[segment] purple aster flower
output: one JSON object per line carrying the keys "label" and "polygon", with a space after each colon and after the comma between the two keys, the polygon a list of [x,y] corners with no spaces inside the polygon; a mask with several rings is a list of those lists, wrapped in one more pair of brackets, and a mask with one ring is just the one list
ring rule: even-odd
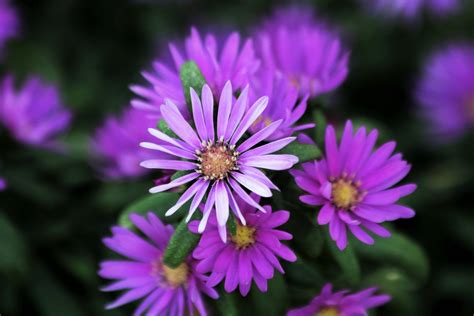
{"label": "purple aster flower", "polygon": [[312,300],[309,305],[301,308],[292,310],[288,312],[287,316],[311,316],[315,315],[320,316],[368,316],[367,310],[369,309],[383,305],[390,301],[391,297],[387,295],[374,295],[378,288],[372,287],[357,293],[348,295],[348,289],[332,293],[332,284],[326,284],[322,289],[321,293]]}
{"label": "purple aster flower", "polygon": [[7,183],[5,179],[0,177],[0,191],[6,190],[4,189],[7,187]]}
{"label": "purple aster flower", "polygon": [[[284,210],[272,212],[271,206],[267,205],[262,208],[267,212],[263,213],[236,197],[236,203],[246,221],[246,227],[242,221],[238,222],[235,236],[229,235],[229,242],[221,243],[219,232],[219,225],[215,216],[210,218],[208,227],[204,232],[197,247],[194,251],[193,255],[199,262],[196,267],[197,271],[210,274],[207,284],[212,287],[224,280],[224,289],[228,292],[233,292],[238,286],[243,296],[247,295],[251,287],[253,280],[262,293],[267,291],[267,280],[272,279],[276,268],[280,273],[284,273],[283,269],[279,262],[278,257],[293,263],[297,259],[293,251],[283,244],[281,240],[292,240],[292,234],[276,229],[287,222],[289,218],[289,212]],[[189,229],[196,231],[197,222],[192,222]]]}
{"label": "purple aster flower", "polygon": [[454,44],[437,52],[429,58],[425,66],[424,73],[418,86],[417,93],[418,102],[423,106],[423,114],[431,120],[433,131],[444,140],[450,139],[460,136],[468,129],[474,127],[474,45],[470,44]]}
{"label": "purple aster flower", "polygon": [[412,18],[418,15],[423,8],[425,8],[436,14],[441,15],[450,13],[456,10],[459,6],[459,0],[362,0],[365,4],[376,12],[391,15],[400,15],[408,18]]}
{"label": "purple aster flower", "polygon": [[14,86],[14,80],[12,76],[7,76],[0,85],[0,124],[4,125],[16,139],[24,143],[46,148],[57,149],[60,145],[54,138],[68,127],[71,119],[71,115],[69,111],[65,109],[61,102],[58,90],[55,86],[47,84],[37,77],[31,77],[20,90],[16,90]]}
{"label": "purple aster flower", "polygon": [[19,21],[16,12],[10,5],[8,0],[0,0],[0,55],[1,55],[5,42],[10,39],[16,36],[18,32],[19,26]]}
{"label": "purple aster flower", "polygon": [[325,139],[326,153],[322,160],[303,164],[303,171],[295,170],[292,173],[298,186],[310,194],[301,196],[300,200],[308,205],[322,206],[318,214],[317,220],[320,225],[329,224],[329,231],[332,238],[341,250],[347,246],[347,228],[358,239],[367,244],[373,244],[374,240],[365,230],[372,232],[382,237],[389,237],[390,233],[379,224],[383,222],[395,220],[401,218],[410,218],[414,216],[414,210],[396,203],[399,199],[410,194],[416,189],[416,185],[409,184],[391,188],[408,174],[411,167],[402,158],[401,154],[392,155],[396,142],[388,142],[373,152],[374,146],[378,136],[378,131],[374,130],[367,134],[364,126],[353,132],[352,122],[348,121],[345,126],[341,142],[338,148],[334,127],[327,126]]}
{"label": "purple aster flower", "polygon": [[203,40],[196,28],[191,28],[191,35],[184,41],[184,49],[180,50],[176,45],[170,44],[169,48],[175,66],[170,67],[159,60],[153,64],[154,72],[142,72],[144,78],[151,84],[147,87],[134,85],[130,88],[143,99],[132,100],[132,105],[137,108],[143,109],[153,113],[159,113],[159,108],[166,98],[171,100],[182,111],[186,110],[183,88],[179,77],[179,73],[182,63],[193,60],[198,66],[215,97],[221,92],[226,82],[230,79],[235,90],[241,90],[249,82],[249,78],[257,71],[260,63],[255,56],[253,42],[248,38],[240,48],[240,35],[236,32],[230,34],[224,41],[220,41],[212,34],[207,34]]}
{"label": "purple aster flower", "polygon": [[[102,172],[107,178],[116,179],[141,176],[146,173],[146,169],[140,167],[140,162],[158,156],[148,150],[144,149],[139,146],[140,142],[144,140],[152,141],[154,139],[148,132],[148,128],[156,127],[156,120],[149,118],[144,112],[133,109],[127,109],[119,118],[113,117],[107,118],[104,124],[96,132],[93,141],[93,146],[95,151],[100,157],[103,163]],[[166,159],[169,155],[160,153],[162,159]]]}
{"label": "purple aster flower", "polygon": [[199,231],[201,234],[204,230],[214,204],[222,240],[227,240],[226,223],[229,216],[229,207],[245,226],[245,220],[236,204],[234,195],[240,196],[245,202],[263,211],[263,209],[243,188],[247,189],[263,197],[272,197],[271,189],[278,189],[259,168],[274,170],[285,170],[291,168],[298,160],[297,156],[272,154],[293,141],[296,137],[286,137],[255,148],[255,146],[273,134],[281,124],[281,119],[269,125],[242,142],[242,137],[254,122],[261,116],[268,104],[268,97],[262,97],[248,108],[248,86],[244,88],[238,99],[234,101],[232,85],[228,80],[222,91],[217,108],[217,127],[214,123],[214,101],[212,91],[208,85],[204,85],[201,100],[193,89],[191,89],[192,108],[195,130],[184,118],[173,101],[167,99],[160,109],[163,118],[171,129],[180,139],[172,138],[155,129],[148,129],[152,135],[169,145],[164,146],[151,143],[141,143],[143,147],[170,154],[180,158],[176,160],[153,159],[142,162],[142,166],[146,168],[189,171],[189,173],[167,184],[156,186],[150,189],[150,193],[158,193],[194,181],[192,185],[185,191],[175,206],[168,210],[166,214],[171,215],[193,197],[189,212],[188,221],[208,192]]}
{"label": "purple aster flower", "polygon": [[269,102],[267,107],[262,114],[250,128],[251,133],[257,132],[263,128],[278,120],[282,120],[282,123],[276,132],[267,139],[273,140],[292,135],[295,132],[314,127],[314,124],[295,125],[299,119],[303,116],[306,110],[308,95],[305,96],[298,100],[298,89],[291,84],[289,80],[271,70],[263,70],[252,80],[252,84],[250,90],[251,100],[255,100],[260,96],[264,95],[269,96]]}
{"label": "purple aster flower", "polygon": [[327,27],[315,20],[310,8],[298,7],[290,7],[285,9],[277,10],[272,17],[265,22],[257,31],[257,47],[263,63],[267,67],[281,73],[299,89],[301,97],[309,94],[313,97],[333,90],[342,84],[348,73],[349,52],[343,48],[339,37]]}
{"label": "purple aster flower", "polygon": [[150,316],[159,315],[194,315],[197,311],[199,315],[207,315],[201,292],[213,298],[218,298],[217,292],[206,284],[207,277],[197,271],[195,267],[196,261],[190,257],[178,267],[173,269],[163,264],[162,259],[163,253],[174,230],[171,225],[165,225],[152,213],[148,213],[147,218],[134,214],[129,217],[133,223],[147,238],[146,239],[122,227],[112,227],[113,237],[103,239],[105,245],[112,250],[127,258],[127,260],[112,260],[101,262],[98,274],[103,278],[115,280],[112,284],[101,290],[106,291],[127,290],[124,294],[111,304],[107,305],[107,309],[115,308],[139,299],[144,298],[133,315],[140,315],[145,314]]}

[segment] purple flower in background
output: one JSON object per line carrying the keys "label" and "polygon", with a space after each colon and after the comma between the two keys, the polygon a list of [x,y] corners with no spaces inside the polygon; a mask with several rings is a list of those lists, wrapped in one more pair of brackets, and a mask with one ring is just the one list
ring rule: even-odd
{"label": "purple flower in background", "polygon": [[3,47],[6,41],[16,36],[18,32],[19,26],[19,21],[16,12],[10,5],[8,0],[0,0],[0,57],[2,53]]}
{"label": "purple flower in background", "polygon": [[[279,211],[273,212],[270,205],[264,206],[266,213],[260,212],[237,197],[236,202],[246,221],[246,226],[241,222],[237,222],[236,235],[228,235],[230,242],[222,243],[220,239],[218,223],[215,216],[210,218],[208,227],[204,232],[197,247],[193,253],[194,258],[200,260],[196,267],[197,271],[210,274],[207,284],[212,287],[224,280],[224,289],[228,292],[233,292],[238,286],[243,296],[247,295],[254,280],[261,292],[267,292],[267,280],[272,279],[276,268],[280,273],[284,273],[283,269],[279,262],[278,257],[291,262],[296,261],[296,257],[292,250],[283,244],[280,240],[291,240],[292,234],[276,229],[287,222],[289,218],[289,211]],[[196,231],[197,222],[192,222],[189,229]]]}
{"label": "purple flower in background", "polygon": [[422,114],[428,118],[432,123],[432,130],[439,136],[438,139],[447,140],[461,135],[468,129],[474,127],[474,45],[470,44],[454,44],[439,51],[429,58],[425,66],[423,75],[419,83],[417,90],[417,97],[418,101],[422,107]]}
{"label": "purple flower in background", "polygon": [[0,177],[0,191],[2,191],[7,187],[7,183],[5,179]]}
{"label": "purple flower in background", "polygon": [[[154,140],[148,132],[148,128],[156,127],[156,120],[148,117],[144,112],[133,109],[128,109],[119,117],[108,117],[102,127],[97,129],[92,143],[95,152],[99,155],[103,165],[101,169],[103,173],[107,178],[116,179],[141,176],[146,173],[146,169],[140,167],[140,162],[158,156],[149,151],[138,146],[142,140]],[[163,153],[161,158],[165,159],[171,156]]]}
{"label": "purple flower in background", "polygon": [[221,92],[226,82],[230,79],[235,90],[240,90],[249,82],[249,78],[257,71],[260,63],[255,56],[252,40],[247,39],[240,48],[240,34],[236,32],[230,34],[224,41],[220,41],[212,34],[207,34],[203,40],[196,28],[191,28],[191,35],[184,41],[184,49],[180,50],[176,45],[170,43],[170,52],[175,65],[170,67],[159,60],[153,63],[154,72],[142,72],[150,86],[132,85],[131,89],[142,99],[132,99],[132,106],[158,114],[160,105],[164,103],[165,97],[177,105],[180,110],[185,111],[185,97],[179,75],[180,68],[184,62],[193,61],[197,64],[215,97]]}
{"label": "purple flower in background", "polygon": [[12,136],[24,143],[46,148],[57,149],[61,146],[54,138],[68,127],[71,119],[71,113],[65,109],[60,99],[59,92],[55,86],[47,84],[37,77],[32,77],[25,83],[21,89],[16,90],[14,86],[14,80],[12,76],[7,76],[0,85],[0,123],[9,130]]}
{"label": "purple flower in background", "polygon": [[311,9],[302,7],[292,7],[279,10],[257,30],[256,39],[258,51],[264,66],[282,74],[298,88],[302,97],[308,94],[312,97],[334,90],[347,78],[349,53],[342,45],[338,36],[326,26],[317,22],[311,13]]}
{"label": "purple flower in background", "polygon": [[298,89],[291,84],[285,77],[270,70],[259,71],[259,74],[253,79],[250,89],[251,100],[255,100],[260,96],[265,95],[269,97],[269,102],[267,107],[262,114],[250,128],[251,133],[257,132],[263,128],[278,120],[282,120],[282,123],[276,132],[267,139],[272,140],[292,135],[295,132],[314,127],[314,124],[310,124],[296,125],[297,121],[303,116],[306,110],[308,95],[304,96],[298,103]]}
{"label": "purple flower in background", "polygon": [[375,12],[390,15],[400,15],[408,18],[412,18],[418,15],[423,8],[425,8],[436,14],[441,15],[450,13],[456,10],[459,6],[459,0],[362,0],[368,7],[373,9]]}
{"label": "purple flower in background", "polygon": [[147,238],[146,239],[124,228],[116,226],[112,228],[113,236],[103,240],[106,246],[117,253],[127,258],[127,260],[110,260],[101,262],[98,274],[103,278],[117,280],[101,290],[110,291],[127,290],[124,294],[111,304],[107,305],[107,309],[115,308],[136,300],[144,298],[133,315],[140,315],[145,314],[150,316],[159,315],[195,315],[196,311],[201,315],[207,315],[201,292],[213,298],[217,298],[218,294],[215,290],[205,284],[207,277],[195,270],[196,261],[190,257],[175,269],[171,268],[163,264],[162,255],[174,230],[171,225],[165,225],[152,213],[148,213],[147,218],[134,214],[129,217],[133,223]]}
{"label": "purple flower in background", "polygon": [[322,289],[321,293],[312,300],[307,306],[289,311],[287,316],[361,316],[366,316],[369,309],[386,304],[392,298],[388,295],[374,295],[378,288],[373,287],[356,293],[348,295],[349,290],[344,290],[332,293],[332,284],[326,284]]}
{"label": "purple flower in background", "polygon": [[390,233],[379,224],[386,221],[391,221],[401,218],[410,218],[415,215],[414,211],[408,207],[396,204],[399,199],[410,194],[416,189],[416,185],[409,184],[391,188],[408,174],[411,167],[402,158],[401,154],[392,155],[396,142],[388,142],[373,152],[378,135],[377,129],[367,134],[364,126],[353,132],[352,122],[348,121],[345,126],[341,142],[338,148],[334,127],[329,125],[326,130],[325,143],[326,148],[325,156],[322,160],[303,164],[303,171],[293,169],[292,173],[298,186],[310,194],[301,196],[300,200],[308,205],[323,206],[318,214],[317,220],[320,225],[329,224],[329,231],[332,238],[341,250],[347,246],[347,235],[346,228],[350,230],[355,237],[367,244],[373,244],[374,240],[365,230],[372,232],[382,237],[389,237]]}
{"label": "purple flower in background", "polygon": [[[188,221],[207,193],[207,198],[203,212],[203,219],[198,227],[201,234],[204,230],[212,210],[215,204],[219,231],[224,242],[227,238],[226,227],[230,208],[245,226],[245,219],[236,204],[234,195],[240,196],[245,202],[263,211],[262,207],[244,191],[243,187],[263,197],[272,197],[271,189],[278,189],[259,168],[274,170],[285,170],[291,168],[298,160],[297,156],[272,154],[293,141],[296,137],[289,137],[277,140],[258,147],[254,147],[273,134],[281,124],[281,119],[264,128],[243,142],[242,137],[254,122],[261,116],[268,104],[268,97],[262,97],[248,108],[248,86],[244,88],[238,99],[234,102],[232,86],[229,80],[223,88],[218,106],[215,106],[212,91],[208,85],[204,85],[201,100],[193,89],[191,89],[192,106],[195,130],[184,118],[173,101],[166,99],[161,108],[162,116],[170,128],[180,139],[171,138],[157,129],[149,129],[151,134],[162,141],[166,142],[167,146],[150,143],[141,143],[143,147],[170,154],[180,158],[176,160],[153,159],[142,162],[142,166],[146,168],[185,171],[190,172],[166,184],[156,186],[150,189],[150,193],[158,193],[194,181],[174,206],[167,211],[166,215],[171,215],[193,197],[188,217]],[[214,126],[214,107],[217,111],[217,127]]]}

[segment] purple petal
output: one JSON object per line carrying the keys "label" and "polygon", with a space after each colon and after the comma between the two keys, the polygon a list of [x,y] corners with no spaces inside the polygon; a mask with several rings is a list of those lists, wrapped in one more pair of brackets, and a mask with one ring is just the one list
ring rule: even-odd
{"label": "purple petal", "polygon": [[219,103],[219,106],[217,122],[217,133],[218,139],[223,138],[225,135],[229,118],[231,112],[232,104],[232,85],[230,81],[227,81],[222,91]]}
{"label": "purple petal", "polygon": [[249,86],[247,85],[239,96],[239,97],[233,106],[231,114],[229,120],[225,136],[225,141],[228,142],[241,120],[244,115],[248,105],[248,96]]}
{"label": "purple petal", "polygon": [[191,100],[192,105],[193,117],[197,132],[200,137],[202,141],[207,141],[208,139],[207,127],[205,122],[203,110],[200,99],[194,89],[191,86],[190,90]]}
{"label": "purple petal", "polygon": [[216,185],[216,201],[215,201],[217,221],[219,226],[224,226],[226,223],[228,219],[229,215],[229,200],[225,186],[223,181],[218,181]]}
{"label": "purple petal", "polygon": [[175,187],[177,187],[187,183],[201,176],[200,175],[200,174],[193,172],[191,173],[183,176],[174,180],[169,183],[160,185],[154,187],[149,190],[150,193],[157,193],[165,191]]}
{"label": "purple petal", "polygon": [[231,139],[230,143],[235,144],[248,129],[263,112],[268,104],[268,97],[262,97],[256,101],[251,107],[240,123]]}
{"label": "purple petal", "polygon": [[150,285],[141,287],[131,290],[127,292],[121,296],[115,301],[114,302],[107,305],[106,304],[106,309],[112,309],[123,305],[141,298],[148,294],[154,289],[156,288],[156,285],[152,284]]}
{"label": "purple petal", "polygon": [[298,161],[298,158],[296,156],[283,154],[281,155],[272,155],[256,156],[238,159],[240,160],[238,161],[248,166],[267,169],[272,170],[285,170],[289,169],[295,165]]}
{"label": "purple petal", "polygon": [[242,185],[252,192],[257,194],[263,197],[268,197],[272,196],[272,194],[269,188],[261,182],[254,178],[250,176],[236,172],[232,172],[231,174],[233,178],[239,182]]}
{"label": "purple petal", "polygon": [[153,159],[151,160],[146,160],[140,163],[140,166],[150,169],[158,169],[179,170],[192,170],[196,169],[196,164],[191,162],[179,160],[169,160]]}
{"label": "purple petal", "polygon": [[373,238],[362,229],[361,230],[360,226],[354,225],[348,225],[349,230],[353,233],[355,237],[361,241],[366,244],[372,245],[374,242]]}
{"label": "purple petal", "polygon": [[246,140],[240,145],[237,147],[237,151],[240,152],[244,152],[267,138],[271,135],[276,131],[283,121],[284,120],[279,120],[272,123],[263,129],[256,133]]}
{"label": "purple petal", "polygon": [[202,89],[202,104],[204,113],[204,117],[207,129],[207,135],[211,141],[215,141],[214,120],[214,113],[213,115],[214,107],[214,102],[212,92],[208,85],[206,84],[205,84]]}
{"label": "purple petal", "polygon": [[148,142],[144,142],[140,143],[141,147],[162,152],[175,156],[182,158],[189,159],[196,159],[195,155],[188,151],[174,146],[160,145]]}
{"label": "purple petal", "polygon": [[329,203],[326,203],[321,209],[318,214],[317,220],[319,225],[325,225],[329,223],[332,219],[334,215],[335,211],[335,209],[333,205]]}
{"label": "purple petal", "polygon": [[203,179],[200,179],[197,181],[183,193],[179,199],[174,206],[167,210],[167,211],[164,216],[170,216],[174,214],[177,210],[193,197],[202,187],[206,187],[206,183],[207,181]]}
{"label": "purple petal", "polygon": [[264,145],[253,149],[243,153],[240,157],[242,158],[254,156],[259,156],[269,154],[277,151],[283,148],[296,139],[296,137],[287,137]]}
{"label": "purple petal", "polygon": [[191,126],[187,122],[179,111],[175,104],[167,98],[165,104],[160,107],[161,114],[172,131],[187,143],[191,145],[196,148],[199,148],[201,143],[197,135]]}
{"label": "purple petal", "polygon": [[241,199],[245,201],[248,204],[256,208],[262,212],[264,213],[266,212],[264,208],[262,207],[246,193],[236,181],[232,179],[229,179],[229,183],[233,190],[233,191],[237,193]]}

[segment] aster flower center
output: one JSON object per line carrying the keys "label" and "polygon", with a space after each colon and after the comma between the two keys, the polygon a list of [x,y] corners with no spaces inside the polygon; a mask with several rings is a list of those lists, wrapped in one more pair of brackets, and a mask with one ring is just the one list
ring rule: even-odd
{"label": "aster flower center", "polygon": [[180,286],[186,283],[188,278],[189,272],[189,268],[187,264],[183,262],[176,268],[171,268],[164,264],[162,264],[162,269],[161,273],[168,285],[175,288]]}
{"label": "aster flower center", "polygon": [[338,309],[334,307],[325,307],[320,310],[320,311],[315,314],[315,316],[339,316],[340,314]]}
{"label": "aster flower center", "polygon": [[254,244],[255,242],[255,233],[256,229],[252,227],[247,226],[243,226],[239,224],[237,224],[236,235],[231,237],[231,238],[235,245],[236,245],[237,249],[244,249]]}
{"label": "aster flower center", "polygon": [[202,173],[205,178],[213,180],[218,179],[220,180],[228,176],[231,171],[238,169],[236,164],[238,153],[234,150],[235,146],[229,146],[224,143],[221,142],[217,143],[208,143],[203,147],[201,151],[197,151],[198,159],[199,163],[197,172]]}
{"label": "aster flower center", "polygon": [[335,205],[339,208],[344,209],[350,209],[356,205],[360,200],[362,195],[359,191],[358,187],[358,183],[355,183],[351,180],[343,178],[332,183],[332,200]]}

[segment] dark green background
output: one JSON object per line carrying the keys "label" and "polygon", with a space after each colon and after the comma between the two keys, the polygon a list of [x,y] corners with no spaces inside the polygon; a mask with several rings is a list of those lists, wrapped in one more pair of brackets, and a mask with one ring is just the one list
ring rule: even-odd
{"label": "dark green background", "polygon": [[[1,73],[10,72],[21,78],[37,73],[59,85],[65,102],[74,113],[74,122],[64,139],[71,147],[70,155],[60,156],[16,144],[3,132],[0,138],[0,173],[8,179],[10,188],[0,196],[0,314],[5,315],[127,315],[131,309],[124,308],[109,312],[103,311],[103,305],[117,295],[102,294],[97,288],[106,283],[96,276],[98,261],[108,255],[100,240],[116,220],[124,206],[145,194],[150,178],[128,182],[102,182],[94,171],[89,157],[88,138],[107,115],[118,112],[125,107],[132,95],[127,85],[143,81],[139,74],[159,52],[164,51],[168,40],[178,39],[187,34],[191,25],[211,28],[238,29],[247,34],[277,3],[273,1],[254,0],[228,1],[183,1],[179,4],[142,1],[29,0],[15,2],[21,14],[22,33],[20,38],[9,43],[5,64],[0,67]],[[318,14],[339,27],[352,52],[349,78],[335,94],[321,98],[317,103],[326,105],[330,121],[340,121],[349,118],[381,130],[383,139],[397,139],[399,149],[414,166],[408,180],[418,183],[419,189],[407,202],[417,210],[415,219],[400,221],[396,226],[422,245],[428,254],[431,267],[429,279],[419,290],[410,294],[415,302],[413,315],[471,315],[474,311],[474,272],[473,261],[474,239],[473,197],[474,177],[474,141],[471,133],[454,144],[437,145],[425,134],[427,126],[417,115],[417,109],[412,97],[413,88],[425,57],[433,50],[455,40],[474,40],[474,1],[466,0],[463,10],[452,17],[441,19],[423,16],[417,21],[407,22],[400,19],[381,19],[368,14],[354,1],[311,1]],[[391,315],[397,315],[397,308],[391,307]],[[408,289],[413,280],[406,280]]]}

